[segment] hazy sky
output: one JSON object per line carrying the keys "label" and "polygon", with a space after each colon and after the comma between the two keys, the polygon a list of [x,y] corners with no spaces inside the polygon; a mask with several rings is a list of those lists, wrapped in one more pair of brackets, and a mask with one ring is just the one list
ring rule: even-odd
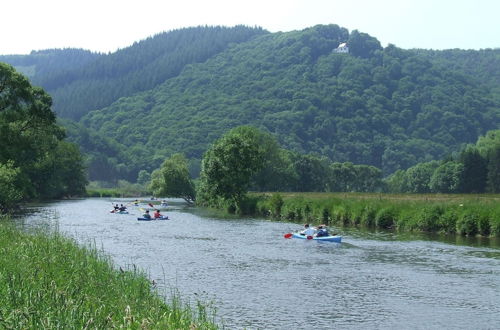
{"label": "hazy sky", "polygon": [[459,48],[465,49],[500,48],[500,0],[173,0],[0,0],[0,54],[25,54],[33,50],[73,47],[103,52],[112,52],[158,33],[184,27],[203,25],[218,25],[233,26],[239,24],[262,27],[272,32],[298,30],[318,24],[337,24],[350,30],[356,29],[374,36],[385,46],[390,43],[402,48],[419,48],[436,49]]}

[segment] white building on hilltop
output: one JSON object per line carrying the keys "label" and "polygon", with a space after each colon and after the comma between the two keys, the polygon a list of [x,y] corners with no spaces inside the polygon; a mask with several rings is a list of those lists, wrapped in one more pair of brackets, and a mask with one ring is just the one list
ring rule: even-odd
{"label": "white building on hilltop", "polygon": [[347,43],[343,42],[345,43],[338,44],[340,45],[335,49],[332,51],[335,53],[349,53],[349,48],[347,44]]}

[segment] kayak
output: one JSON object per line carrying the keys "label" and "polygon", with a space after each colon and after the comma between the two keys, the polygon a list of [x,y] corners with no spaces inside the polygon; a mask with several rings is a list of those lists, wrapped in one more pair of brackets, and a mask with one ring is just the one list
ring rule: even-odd
{"label": "kayak", "polygon": [[[341,243],[342,236],[336,235],[334,236],[328,236],[318,237],[314,237],[308,240],[320,241],[324,241],[331,242]],[[294,238],[303,239],[308,239],[308,236],[302,235],[298,233],[293,233],[292,237]]]}
{"label": "kayak", "polygon": [[142,217],[136,219],[139,221],[145,221],[162,220],[169,220],[168,216],[163,216],[159,218],[150,217],[152,218],[144,218]]}
{"label": "kayak", "polygon": [[129,212],[127,211],[116,211],[112,210],[111,212],[110,210],[110,213],[119,214],[129,214]]}

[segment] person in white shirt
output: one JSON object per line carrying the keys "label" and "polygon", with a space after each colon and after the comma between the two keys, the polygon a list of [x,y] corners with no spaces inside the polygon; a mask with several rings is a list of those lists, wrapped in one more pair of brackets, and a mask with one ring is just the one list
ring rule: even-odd
{"label": "person in white shirt", "polygon": [[314,235],[316,232],[316,230],[307,223],[304,225],[304,229],[301,233],[302,235],[309,236],[314,236]]}

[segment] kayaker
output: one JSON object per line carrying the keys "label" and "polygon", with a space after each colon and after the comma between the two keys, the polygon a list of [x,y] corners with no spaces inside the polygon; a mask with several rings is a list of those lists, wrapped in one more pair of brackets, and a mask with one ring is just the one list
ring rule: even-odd
{"label": "kayaker", "polygon": [[127,208],[122,203],[120,207],[119,206],[119,211],[122,212],[126,211]]}
{"label": "kayaker", "polygon": [[119,210],[119,207],[117,203],[114,207],[114,210],[117,211]]}
{"label": "kayaker", "polygon": [[146,210],[144,214],[143,213],[143,218],[146,219],[151,219],[151,214],[150,216],[149,210]]}
{"label": "kayaker", "polygon": [[316,237],[322,237],[329,236],[328,230],[327,230],[325,225],[319,225],[318,228],[316,235]]}
{"label": "kayaker", "polygon": [[161,215],[159,210],[157,209],[156,209],[154,214],[154,218],[157,219],[162,217],[162,215]]}
{"label": "kayaker", "polygon": [[304,229],[305,230],[301,231],[301,235],[310,236],[314,236],[314,235],[316,232],[316,230],[307,223],[304,225]]}

